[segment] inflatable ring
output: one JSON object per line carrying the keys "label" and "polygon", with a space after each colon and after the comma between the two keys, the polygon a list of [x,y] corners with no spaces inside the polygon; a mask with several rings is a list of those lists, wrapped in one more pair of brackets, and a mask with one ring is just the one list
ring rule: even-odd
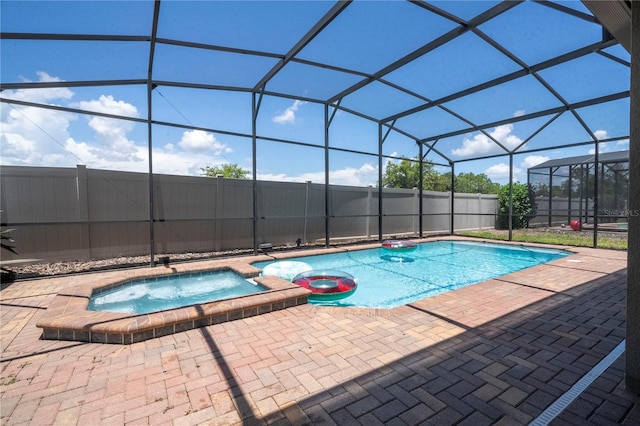
{"label": "inflatable ring", "polygon": [[293,278],[292,282],[313,292],[309,297],[310,300],[317,300],[324,301],[341,299],[349,296],[355,292],[357,287],[354,277],[346,273],[338,271],[317,271],[311,270],[299,274]]}
{"label": "inflatable ring", "polygon": [[402,251],[406,252],[409,251],[413,251],[417,249],[417,243],[413,241],[409,240],[384,240],[381,246],[385,249],[393,251]]}
{"label": "inflatable ring", "polygon": [[261,274],[263,276],[270,275],[274,275],[288,281],[292,281],[294,277],[303,272],[308,271],[312,269],[312,267],[306,263],[298,261],[278,261],[269,264],[265,266]]}

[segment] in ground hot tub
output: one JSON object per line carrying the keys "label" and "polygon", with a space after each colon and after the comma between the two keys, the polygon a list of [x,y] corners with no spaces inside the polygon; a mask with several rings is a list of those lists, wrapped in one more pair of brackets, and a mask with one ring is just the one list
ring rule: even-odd
{"label": "in ground hot tub", "polygon": [[[154,268],[103,273],[89,277],[74,277],[76,283],[66,288],[55,296],[36,327],[43,328],[42,339],[121,344],[129,344],[197,328],[248,317],[307,303],[309,291],[280,278],[272,276],[258,277],[260,270],[245,263],[232,266],[211,267],[212,262],[204,262],[200,265],[178,265],[168,274],[166,269]],[[134,280],[145,282],[163,280],[183,274],[194,276],[203,276],[213,273],[229,272],[244,279],[254,277],[256,285],[244,282],[255,290],[259,285],[261,291],[213,301],[192,302],[188,305],[146,313],[97,311],[88,309],[92,296],[102,297]],[[83,278],[89,282],[82,282]]]}

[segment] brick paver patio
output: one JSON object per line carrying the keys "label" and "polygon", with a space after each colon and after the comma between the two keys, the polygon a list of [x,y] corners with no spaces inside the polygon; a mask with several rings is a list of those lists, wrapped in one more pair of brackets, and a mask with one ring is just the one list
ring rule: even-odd
{"label": "brick paver patio", "polygon": [[[2,425],[191,424],[233,425],[374,424],[412,425],[417,424],[528,424],[574,384],[625,338],[626,252],[578,248],[576,255],[387,311],[303,305],[127,345],[40,340],[41,330],[34,326],[58,291],[68,285],[68,277],[23,281],[6,286],[1,292],[1,334],[0,413]],[[565,410],[551,424],[640,424],[640,397],[623,390],[623,355]]]}

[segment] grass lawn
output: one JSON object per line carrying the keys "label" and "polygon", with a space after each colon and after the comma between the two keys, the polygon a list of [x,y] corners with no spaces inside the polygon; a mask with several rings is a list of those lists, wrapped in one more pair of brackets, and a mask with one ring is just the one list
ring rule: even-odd
{"label": "grass lawn", "polygon": [[[589,232],[560,231],[541,229],[517,229],[512,232],[512,241],[574,246],[593,247],[593,234]],[[598,232],[598,248],[604,248],[626,250],[628,241],[627,234],[623,233],[619,234],[605,233]],[[500,230],[484,230],[480,231],[467,231],[457,232],[458,235],[498,240],[508,240],[508,231]]]}

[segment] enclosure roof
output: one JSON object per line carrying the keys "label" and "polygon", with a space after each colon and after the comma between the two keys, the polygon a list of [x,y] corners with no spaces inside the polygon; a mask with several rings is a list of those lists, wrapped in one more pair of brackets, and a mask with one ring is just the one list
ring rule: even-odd
{"label": "enclosure roof", "polygon": [[[585,155],[581,156],[577,156],[551,160],[545,162],[528,169],[531,170],[550,168],[565,166],[585,164],[592,164],[596,162],[596,158],[595,155]],[[601,164],[612,163],[629,162],[629,151],[619,151],[617,152],[607,152],[598,155],[598,162]]]}
{"label": "enclosure roof", "polygon": [[[304,1],[237,2],[233,1],[1,1],[1,102],[14,108],[4,114],[3,147],[5,162],[23,163],[36,137],[15,125],[23,108],[32,107],[190,129],[217,134],[325,146],[324,133],[335,138],[334,123],[344,114],[374,123],[380,130],[363,137],[351,127],[345,131],[354,142],[345,143],[347,152],[379,154],[379,145],[406,139],[406,150],[388,148],[386,155],[414,157],[421,144],[426,158],[435,156],[442,164],[513,154],[524,154],[559,146],[614,142],[628,139],[630,55],[615,37],[625,38],[632,21],[627,1],[616,1],[617,8],[595,12],[579,1]],[[227,101],[232,95],[242,99],[248,111],[243,125],[236,125]],[[224,107],[193,105],[203,91],[215,96]],[[317,104],[318,126],[295,118],[310,110]],[[68,124],[56,141],[61,145],[70,145],[63,140],[74,126]],[[299,126],[295,131],[281,132],[285,125]],[[194,145],[169,143],[176,150]],[[604,30],[600,20],[608,22],[613,32]],[[56,133],[40,127],[50,138]],[[280,108],[278,117],[269,108]],[[214,120],[226,114],[232,118]]]}

